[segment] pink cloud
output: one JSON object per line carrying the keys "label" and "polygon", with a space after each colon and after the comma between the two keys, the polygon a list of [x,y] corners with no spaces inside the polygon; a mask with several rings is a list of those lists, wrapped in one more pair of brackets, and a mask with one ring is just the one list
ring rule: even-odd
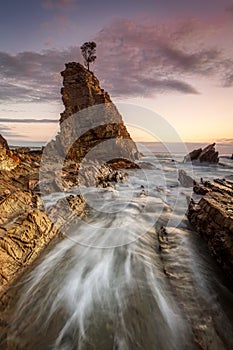
{"label": "pink cloud", "polygon": [[41,23],[41,27],[45,30],[47,31],[47,35],[50,37],[50,41],[52,41],[52,37],[58,33],[58,31],[61,33],[67,33],[67,34],[72,30],[78,30],[78,26],[76,22],[72,21],[68,15],[64,13],[59,13],[59,12],[54,14],[50,20],[45,22]]}
{"label": "pink cloud", "polygon": [[42,4],[43,7],[47,9],[67,8],[72,7],[76,4],[77,1],[75,0],[45,0]]}
{"label": "pink cloud", "polygon": [[53,43],[53,41],[51,37],[49,37],[45,40],[44,44],[47,48],[48,47],[52,45]]}
{"label": "pink cloud", "polygon": [[[113,23],[99,32],[93,39],[97,44],[97,60],[93,68],[100,79],[103,86],[112,96],[131,97],[141,96],[148,97],[156,96],[163,93],[198,94],[200,87],[198,81],[208,80],[209,85],[217,85],[224,88],[233,87],[233,53],[226,39],[228,35],[231,43],[233,25],[229,26],[228,22],[223,22],[219,19],[213,19],[207,23],[193,19],[170,22],[153,23],[148,21],[144,23],[130,20],[121,20]],[[39,53],[35,52],[22,52],[15,55],[0,52],[0,64],[2,68],[0,74],[0,100],[31,99],[45,101],[50,101],[58,99],[61,80],[59,72],[64,69],[64,63],[71,61],[83,61],[79,47],[75,46],[63,50],[55,49],[46,50]],[[66,30],[70,32],[68,27],[73,25],[67,16],[61,13],[56,13],[52,21],[46,24],[51,32]],[[50,32],[48,36],[50,44]]]}
{"label": "pink cloud", "polygon": [[118,20],[99,32],[94,39],[97,44],[97,55],[96,70],[103,78],[106,89],[118,96],[122,95],[135,96],[147,96],[162,92],[177,91],[181,93],[197,93],[196,88],[191,85],[195,78],[211,79],[215,83],[226,87],[233,84],[232,74],[233,64],[232,52],[227,51],[229,46],[225,41],[227,35],[233,34],[233,26],[227,21],[226,17],[220,16],[206,22],[194,18],[177,21],[157,22],[147,21],[143,23],[132,20]]}

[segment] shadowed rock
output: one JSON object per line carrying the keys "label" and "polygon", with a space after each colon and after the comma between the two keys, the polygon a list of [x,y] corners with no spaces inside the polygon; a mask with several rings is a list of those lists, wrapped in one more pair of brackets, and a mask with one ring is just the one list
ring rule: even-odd
{"label": "shadowed rock", "polygon": [[188,175],[185,171],[181,169],[180,171],[179,169],[179,174],[178,179],[181,185],[185,187],[193,187],[194,181],[192,177]]}
{"label": "shadowed rock", "polygon": [[4,148],[8,150],[9,150],[9,147],[7,142],[5,138],[1,135],[0,136],[0,148]]}
{"label": "shadowed rock", "polygon": [[225,269],[233,281],[233,278],[233,216],[233,183],[223,180],[216,180],[212,182],[206,181],[204,185],[207,192],[197,204],[192,200],[189,205],[188,212],[188,218],[190,222],[195,229],[208,243],[210,250],[221,266]]}
{"label": "shadowed rock", "polygon": [[203,149],[199,148],[201,149],[194,150],[184,157],[184,162],[191,162],[189,161],[196,163],[211,163],[215,164],[219,162],[218,152],[215,149],[215,143],[214,143],[207,146]]}

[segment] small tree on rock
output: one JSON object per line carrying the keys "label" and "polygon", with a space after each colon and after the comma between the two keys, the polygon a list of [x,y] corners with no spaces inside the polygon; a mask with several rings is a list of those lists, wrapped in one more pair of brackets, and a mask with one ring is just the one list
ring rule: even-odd
{"label": "small tree on rock", "polygon": [[96,43],[94,42],[85,42],[81,47],[82,54],[84,58],[84,64],[87,68],[89,72],[89,67],[90,63],[94,62],[96,58]]}

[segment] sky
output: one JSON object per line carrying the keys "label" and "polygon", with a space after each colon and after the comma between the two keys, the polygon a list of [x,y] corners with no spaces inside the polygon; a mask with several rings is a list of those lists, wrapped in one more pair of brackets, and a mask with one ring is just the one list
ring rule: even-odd
{"label": "sky", "polygon": [[[150,141],[158,139],[153,121],[148,115],[152,113],[160,115],[172,127],[182,140],[192,142],[233,141],[233,0],[128,0],[108,1],[102,0],[89,2],[82,0],[9,0],[1,2],[0,25],[0,133],[7,138],[9,144],[25,144],[35,142],[46,142],[54,136],[58,129],[58,121],[63,108],[60,92],[62,81],[60,74],[66,62],[73,61],[83,62],[79,47],[86,41],[95,41],[97,45],[97,58],[92,69],[100,81],[102,87],[109,92],[114,103],[116,103],[135,141]],[[133,122],[133,116],[141,111],[141,120],[137,123],[138,117]],[[124,105],[132,107],[125,110]]]}

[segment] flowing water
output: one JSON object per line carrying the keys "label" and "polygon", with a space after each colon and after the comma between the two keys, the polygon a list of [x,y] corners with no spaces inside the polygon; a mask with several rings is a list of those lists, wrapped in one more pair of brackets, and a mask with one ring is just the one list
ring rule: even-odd
{"label": "flowing water", "polygon": [[[232,173],[230,158],[225,158],[226,166],[197,166],[193,168],[189,165],[173,161],[169,155],[161,154],[155,157],[150,154],[143,157],[144,169],[129,172],[128,182],[117,184],[115,189],[81,188],[70,193],[82,193],[90,208],[88,217],[69,229],[65,238],[51,249],[24,280],[8,339],[9,349],[38,350],[54,349],[59,350],[89,349],[106,350],[114,349],[123,350],[131,349],[160,350],[204,349],[215,350],[233,349],[233,295],[214,259],[210,256],[206,243],[190,228],[185,214],[191,190],[178,185],[177,177],[177,163],[196,178],[212,179],[218,177],[226,177]],[[44,198],[45,202],[50,205],[66,194],[52,194]],[[160,237],[158,233],[161,226],[166,226],[166,233]],[[150,168],[145,166],[145,162],[154,165]]]}

